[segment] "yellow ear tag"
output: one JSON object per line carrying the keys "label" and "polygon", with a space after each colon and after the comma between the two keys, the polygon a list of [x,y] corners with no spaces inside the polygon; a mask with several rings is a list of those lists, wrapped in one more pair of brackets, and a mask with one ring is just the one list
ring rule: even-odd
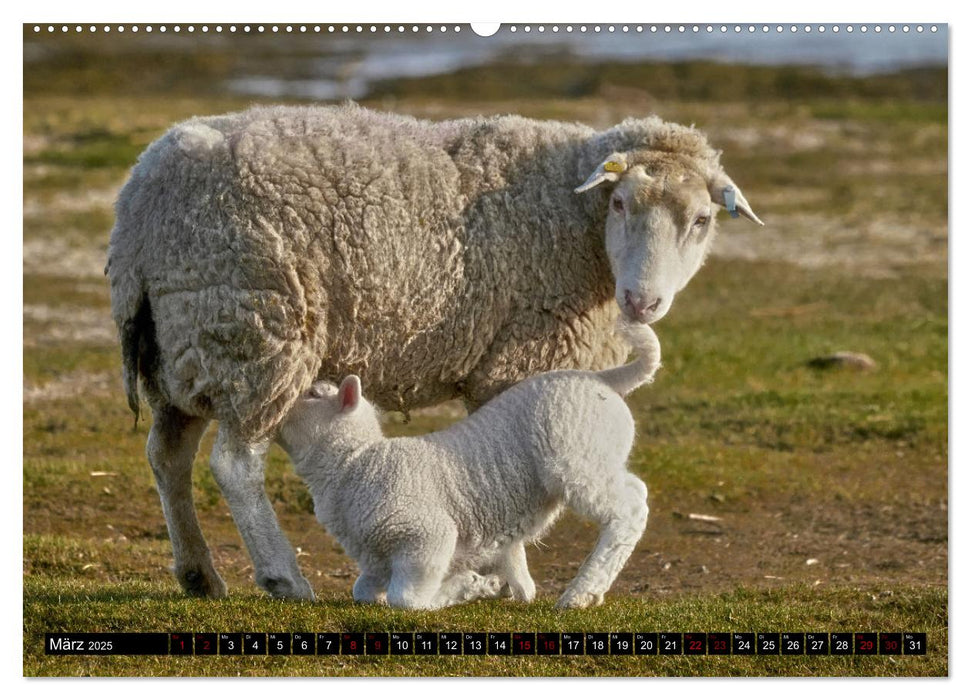
{"label": "yellow ear tag", "polygon": [[603,167],[605,171],[610,172],[619,173],[624,171],[625,167],[620,163],[613,161],[607,161]]}

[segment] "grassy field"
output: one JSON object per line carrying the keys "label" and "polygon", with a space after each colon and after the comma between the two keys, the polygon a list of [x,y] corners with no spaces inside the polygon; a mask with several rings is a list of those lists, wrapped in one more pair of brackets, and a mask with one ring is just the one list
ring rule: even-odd
{"label": "grassy field", "polygon": [[[649,111],[705,129],[767,226],[761,231],[726,219],[714,255],[656,328],[666,356],[658,381],[631,397],[640,432],[630,468],[649,484],[651,513],[647,532],[601,610],[559,613],[551,606],[593,544],[594,528],[567,516],[529,557],[540,595],[536,603],[487,602],[434,613],[407,613],[352,604],[353,564],[313,519],[310,497],[277,448],[271,453],[267,488],[319,599],[314,605],[273,601],[254,587],[250,562],[207,466],[208,437],[195,470],[196,503],[218,567],[230,586],[231,598],[215,602],[184,599],[170,573],[171,551],[144,449],[146,424],[134,431],[121,387],[119,358],[102,271],[114,196],[140,149],[178,118],[244,107],[249,100],[200,96],[198,87],[160,96],[102,88],[82,95],[73,88],[99,73],[91,62],[35,64],[24,84],[24,675],[825,675],[936,676],[948,674],[947,557],[947,111],[941,74],[830,83],[761,72],[744,83],[762,94],[757,102],[718,92],[718,69],[694,66],[690,92],[669,90],[667,72],[637,87],[614,68],[572,92],[554,81],[538,96],[493,86],[485,97],[469,87],[484,79],[475,73],[381,88],[370,105],[426,116],[516,112],[530,116],[575,119],[602,126]],[[636,658],[281,658],[51,657],[41,651],[46,631],[924,631],[929,636],[927,657]],[[421,433],[456,419],[449,407],[387,419],[392,434]],[[812,369],[809,359],[841,350],[865,352],[878,364],[871,372]],[[716,516],[715,523],[691,520],[690,512]]]}

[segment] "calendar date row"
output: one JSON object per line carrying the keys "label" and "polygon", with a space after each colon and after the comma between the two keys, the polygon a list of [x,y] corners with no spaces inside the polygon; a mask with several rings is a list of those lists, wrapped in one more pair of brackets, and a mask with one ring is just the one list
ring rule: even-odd
{"label": "calendar date row", "polygon": [[377,632],[197,633],[46,633],[45,653],[52,655],[192,655],[196,656],[333,655],[403,656],[408,655],[469,656],[568,655],[702,655],[713,656],[736,655],[926,655],[926,633],[910,632],[528,632]]}

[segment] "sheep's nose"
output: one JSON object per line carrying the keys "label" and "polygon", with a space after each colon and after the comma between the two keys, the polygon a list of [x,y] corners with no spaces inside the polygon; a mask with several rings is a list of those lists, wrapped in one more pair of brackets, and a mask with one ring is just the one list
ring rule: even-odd
{"label": "sheep's nose", "polygon": [[643,322],[647,319],[648,315],[656,311],[661,303],[662,299],[658,296],[652,300],[648,297],[636,294],[630,290],[625,290],[625,305],[630,317],[635,320]]}

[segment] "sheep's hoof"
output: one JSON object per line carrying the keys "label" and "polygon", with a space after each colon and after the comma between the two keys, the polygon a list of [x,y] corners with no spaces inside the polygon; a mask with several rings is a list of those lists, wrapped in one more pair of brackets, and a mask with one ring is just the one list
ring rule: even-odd
{"label": "sheep's hoof", "polygon": [[597,606],[603,604],[603,594],[597,594],[586,592],[579,593],[567,590],[560,598],[554,606],[558,609],[584,609]]}
{"label": "sheep's hoof", "polygon": [[227,597],[227,586],[214,570],[207,574],[204,570],[194,568],[177,573],[177,578],[185,594],[191,597],[213,598],[214,599]]}
{"label": "sheep's hoof", "polygon": [[314,593],[309,583],[301,576],[298,580],[294,581],[288,579],[271,577],[260,577],[257,581],[258,585],[269,593],[275,598],[297,600],[303,600],[312,602],[316,599]]}

